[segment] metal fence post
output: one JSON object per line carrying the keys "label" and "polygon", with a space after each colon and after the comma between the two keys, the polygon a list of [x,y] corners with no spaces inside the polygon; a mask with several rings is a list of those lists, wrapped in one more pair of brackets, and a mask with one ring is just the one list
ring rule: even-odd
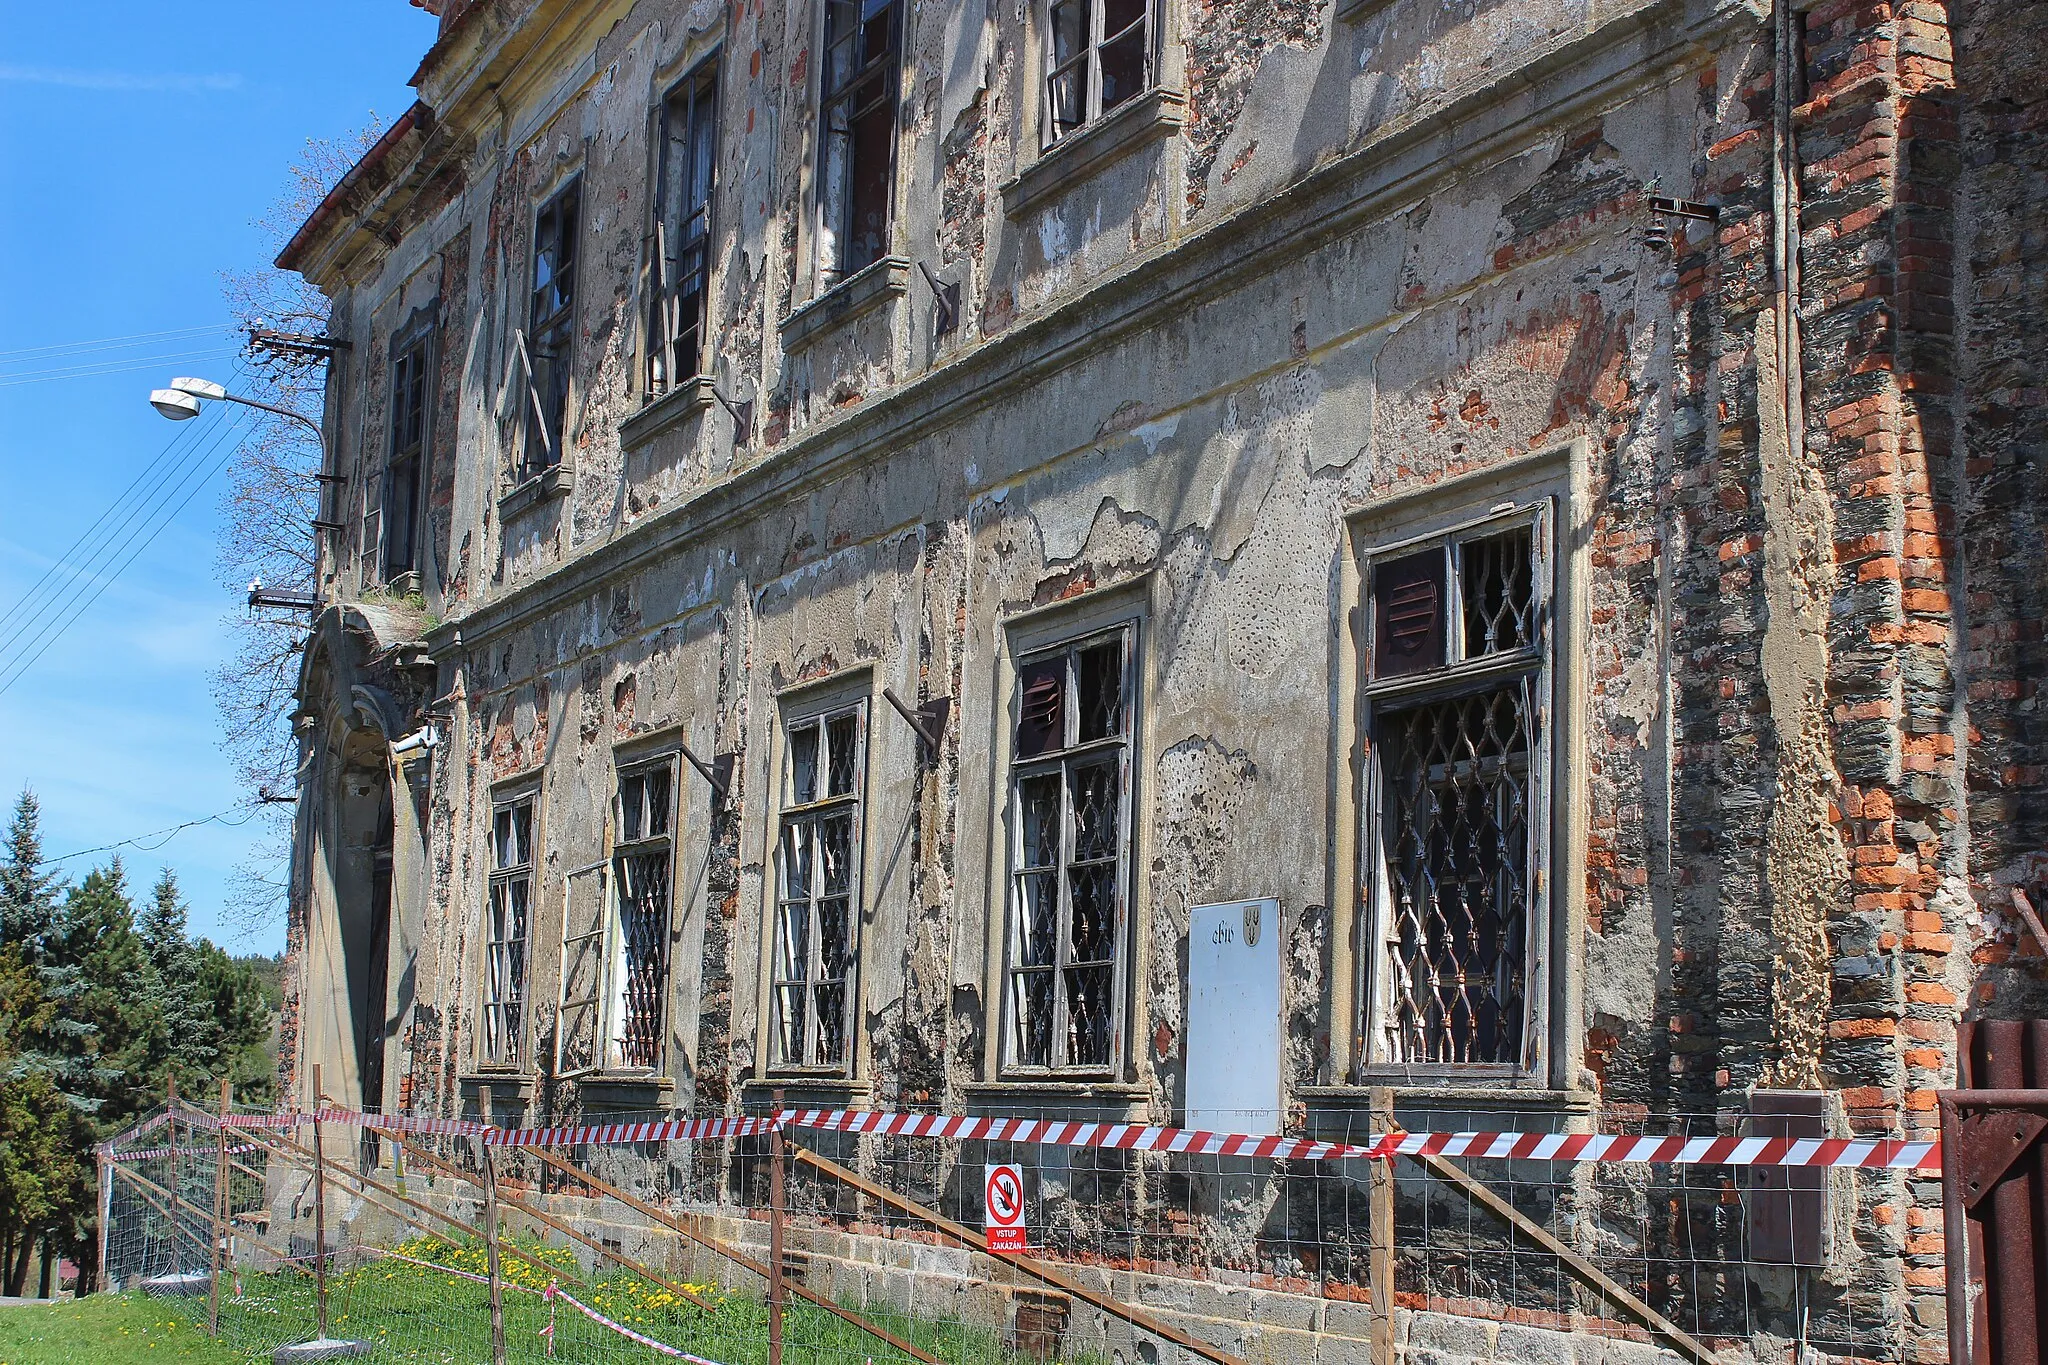
{"label": "metal fence post", "polygon": [[231,1082],[224,1075],[219,1082],[219,1126],[217,1130],[217,1155],[212,1248],[209,1271],[208,1314],[210,1334],[218,1338],[219,1281],[223,1268],[227,1218],[229,1210],[228,1189],[229,1174],[228,1159],[228,1119],[231,1105]]}
{"label": "metal fence post", "polygon": [[323,1341],[327,1336],[327,1301],[325,1227],[325,1207],[326,1203],[324,1151],[321,1125],[319,1115],[323,1102],[322,1069],[318,1063],[312,1065],[312,1123],[315,1205],[315,1239],[314,1266],[316,1289],[316,1336]]}
{"label": "metal fence post", "polygon": [[[784,1268],[785,1132],[778,1122],[770,1130],[770,1234],[768,1292],[768,1365],[783,1365],[783,1321],[785,1301]],[[773,1092],[772,1102],[774,1111],[778,1116],[783,1106],[784,1092],[778,1089]]]}
{"label": "metal fence post", "polygon": [[[478,1132],[473,1139],[483,1175],[484,1211],[492,1357],[493,1365],[505,1365],[506,1351],[504,1328],[501,1265],[498,1243],[499,1230],[494,1161],[483,1134]],[[490,1087],[480,1087],[479,1092],[480,1117],[488,1127],[492,1110]]]}
{"label": "metal fence post", "polygon": [[[1369,1288],[1372,1312],[1370,1352],[1373,1365],[1393,1365],[1395,1357],[1393,1305],[1394,1185],[1392,1157],[1372,1159],[1369,1172],[1368,1210],[1369,1230]],[[1391,1087],[1374,1087],[1369,1091],[1370,1131],[1377,1136],[1394,1130],[1393,1095]]]}

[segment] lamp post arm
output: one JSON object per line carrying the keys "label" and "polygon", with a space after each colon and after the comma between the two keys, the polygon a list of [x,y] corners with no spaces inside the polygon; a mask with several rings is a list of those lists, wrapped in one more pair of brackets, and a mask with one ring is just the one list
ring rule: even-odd
{"label": "lamp post arm", "polygon": [[323,453],[322,467],[324,471],[327,461],[328,451],[324,430],[319,423],[294,409],[230,393],[223,393],[217,396],[221,399],[260,409],[295,420],[310,429],[319,441]]}

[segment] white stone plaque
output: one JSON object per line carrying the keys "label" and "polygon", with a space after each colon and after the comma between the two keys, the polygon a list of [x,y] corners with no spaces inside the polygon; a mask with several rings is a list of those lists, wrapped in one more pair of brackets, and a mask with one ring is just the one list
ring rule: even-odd
{"label": "white stone plaque", "polygon": [[1184,1126],[1213,1132],[1274,1133],[1281,1131],[1281,1001],[1279,902],[1267,898],[1198,906],[1191,911],[1189,934],[1189,996],[1184,1047],[1186,1086]]}

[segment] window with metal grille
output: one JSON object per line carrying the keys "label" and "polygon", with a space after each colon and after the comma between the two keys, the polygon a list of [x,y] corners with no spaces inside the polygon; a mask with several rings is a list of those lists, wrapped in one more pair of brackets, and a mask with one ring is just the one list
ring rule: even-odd
{"label": "window with metal grille", "polygon": [[430,405],[430,363],[433,334],[430,322],[413,324],[392,343],[389,447],[382,500],[383,575],[387,582],[418,568],[419,528]]}
{"label": "window with metal grille", "polygon": [[819,268],[823,288],[887,255],[900,81],[901,0],[826,0],[821,106]]}
{"label": "window with metal grille", "polygon": [[1128,877],[1132,627],[1124,626],[1021,659],[1010,785],[1011,897],[1009,960],[1010,1066],[1025,1069],[1107,1069],[1117,1064],[1121,1034],[1123,914]]}
{"label": "window with metal grille", "polygon": [[1153,8],[1149,0],[1049,0],[1044,11],[1046,26],[1046,142],[1053,142],[1122,105],[1152,85]]}
{"label": "window with metal grille", "polygon": [[606,1052],[606,1066],[624,1070],[658,1070],[662,1061],[670,929],[674,759],[666,758],[624,770],[618,778],[615,814],[617,837],[614,854],[616,896],[610,959],[610,990]]}
{"label": "window with metal grille", "polygon": [[1549,680],[1548,506],[1538,504],[1423,543],[1394,548],[1371,558],[1367,579],[1371,622],[1366,691],[1370,801],[1364,875],[1375,938],[1368,1022],[1368,1063],[1527,1067],[1539,1002],[1531,997],[1532,955],[1543,940],[1542,868],[1549,824],[1546,721]]}
{"label": "window with metal grille", "polygon": [[777,867],[777,887],[773,981],[774,1061],[778,1066],[847,1071],[851,1060],[850,1034],[857,985],[858,935],[861,911],[859,866],[864,775],[865,703],[854,703],[787,722]]}
{"label": "window with metal grille", "polygon": [[529,473],[560,463],[571,384],[575,319],[575,279],[581,182],[574,179],[547,202],[536,217],[533,250],[533,274],[527,331],[518,339],[528,383],[528,405],[524,462]]}
{"label": "window with metal grille", "polygon": [[482,1041],[482,1060],[491,1065],[516,1066],[524,1062],[528,951],[534,859],[534,800],[530,794],[494,807],[487,908]]}
{"label": "window with metal grille", "polygon": [[670,91],[659,111],[656,211],[652,255],[654,266],[647,363],[649,396],[657,395],[701,372],[710,262],[710,224],[717,146],[716,102],[719,67],[715,57],[699,65]]}

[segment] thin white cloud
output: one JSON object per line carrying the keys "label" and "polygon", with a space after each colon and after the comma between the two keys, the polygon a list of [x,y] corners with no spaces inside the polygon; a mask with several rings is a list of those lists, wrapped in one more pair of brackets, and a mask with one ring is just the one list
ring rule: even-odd
{"label": "thin white cloud", "polygon": [[127,92],[167,92],[182,93],[227,91],[239,88],[243,79],[236,74],[137,73],[133,72],[28,66],[0,63],[0,82],[45,85],[84,90]]}

